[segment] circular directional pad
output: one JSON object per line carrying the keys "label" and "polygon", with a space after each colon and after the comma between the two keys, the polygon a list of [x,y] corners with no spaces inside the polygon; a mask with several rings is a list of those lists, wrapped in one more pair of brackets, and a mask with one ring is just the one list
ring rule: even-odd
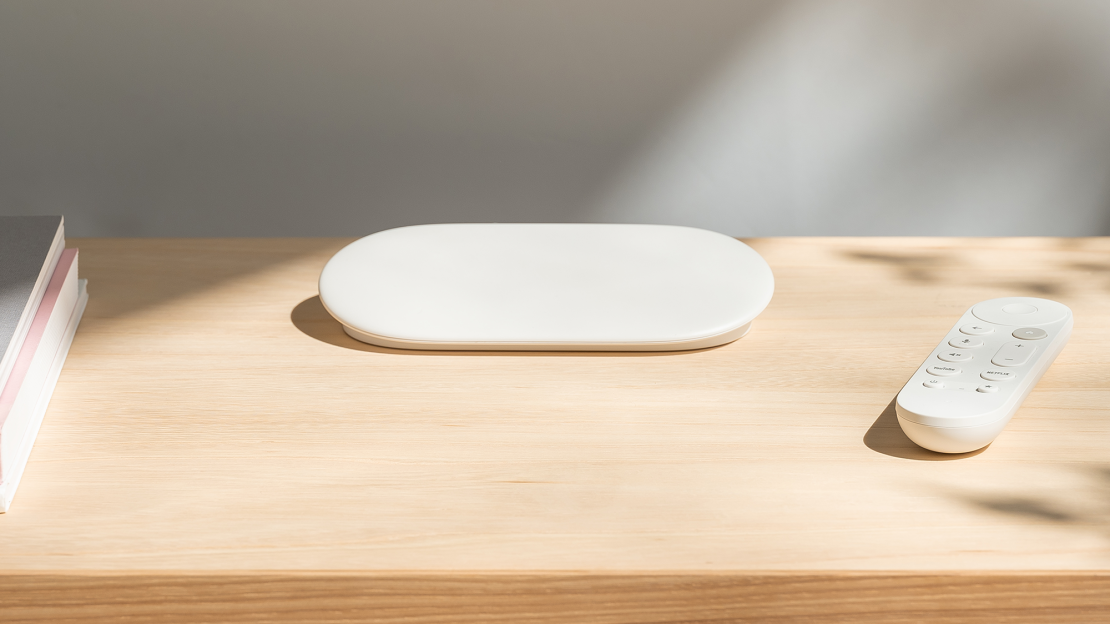
{"label": "circular directional pad", "polygon": [[1058,321],[1066,317],[1068,313],[1068,308],[1062,304],[1051,300],[1028,297],[1008,297],[988,300],[975,305],[972,309],[972,313],[977,318],[992,324],[1015,326],[1024,328],[1050,324]]}

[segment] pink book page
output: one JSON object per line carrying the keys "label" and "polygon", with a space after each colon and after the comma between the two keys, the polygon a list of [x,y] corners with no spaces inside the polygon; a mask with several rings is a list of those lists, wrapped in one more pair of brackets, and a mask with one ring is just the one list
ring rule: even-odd
{"label": "pink book page", "polygon": [[7,419],[38,347],[69,271],[77,255],[77,249],[65,249],[60,258],[36,313],[27,336],[22,346],[5,387],[0,395],[0,426]]}

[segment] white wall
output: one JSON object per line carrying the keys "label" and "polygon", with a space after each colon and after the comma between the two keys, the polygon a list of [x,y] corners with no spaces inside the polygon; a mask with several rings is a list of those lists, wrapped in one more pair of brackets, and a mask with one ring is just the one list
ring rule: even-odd
{"label": "white wall", "polygon": [[1110,6],[1102,0],[1007,1],[447,0],[348,1],[213,0],[0,0],[0,214],[65,214],[70,235],[357,235],[403,224],[452,221],[617,221],[687,223],[738,235],[843,234],[1067,235],[1110,234]]}

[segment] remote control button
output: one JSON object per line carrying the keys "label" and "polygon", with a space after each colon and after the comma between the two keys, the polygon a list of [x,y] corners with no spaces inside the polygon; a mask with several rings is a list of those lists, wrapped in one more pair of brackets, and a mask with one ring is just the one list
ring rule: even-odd
{"label": "remote control button", "polygon": [[1012,380],[1016,378],[1016,373],[1010,371],[988,370],[981,373],[980,376],[983,380],[1000,382]]}
{"label": "remote control button", "polygon": [[1042,329],[1036,328],[1022,328],[1013,332],[1013,337],[1025,340],[1039,340],[1048,336],[1047,332]]}
{"label": "remote control button", "polygon": [[992,363],[998,366],[1010,367],[1025,365],[1038,347],[1027,342],[1011,342],[1004,345],[999,350],[992,359]]}
{"label": "remote control button", "polygon": [[941,353],[937,356],[940,360],[948,362],[965,362],[974,359],[971,353],[964,351],[947,351]]}
{"label": "remote control button", "polygon": [[938,379],[930,379],[923,382],[924,387],[929,388],[933,388],[937,389],[944,388],[943,382]]}
{"label": "remote control button", "polygon": [[1060,303],[1044,299],[1021,297],[1011,297],[988,300],[973,306],[972,313],[976,318],[988,324],[1003,325],[1009,325],[1017,328],[1042,326],[1062,320],[1070,315],[1069,309]]}
{"label": "remote control button", "polygon": [[974,324],[970,324],[960,327],[959,331],[964,334],[971,335],[984,335],[993,333],[994,329],[984,325]]}
{"label": "remote control button", "polygon": [[948,345],[958,348],[965,349],[969,349],[981,347],[985,344],[982,339],[970,337],[965,337],[963,338],[957,338],[949,341]]}
{"label": "remote control button", "polygon": [[978,387],[976,392],[985,393],[992,393],[997,392],[1000,388],[996,385],[990,384],[986,384]]}
{"label": "remote control button", "polygon": [[927,372],[932,375],[939,376],[951,376],[960,374],[963,369],[949,365],[936,365],[928,368]]}

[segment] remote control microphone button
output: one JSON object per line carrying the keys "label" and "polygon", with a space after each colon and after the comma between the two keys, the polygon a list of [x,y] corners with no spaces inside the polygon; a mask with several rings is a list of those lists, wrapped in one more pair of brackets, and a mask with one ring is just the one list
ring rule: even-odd
{"label": "remote control microphone button", "polygon": [[965,349],[969,349],[981,347],[985,344],[983,340],[979,338],[969,337],[965,337],[961,338],[956,338],[949,341],[948,345],[958,348]]}

